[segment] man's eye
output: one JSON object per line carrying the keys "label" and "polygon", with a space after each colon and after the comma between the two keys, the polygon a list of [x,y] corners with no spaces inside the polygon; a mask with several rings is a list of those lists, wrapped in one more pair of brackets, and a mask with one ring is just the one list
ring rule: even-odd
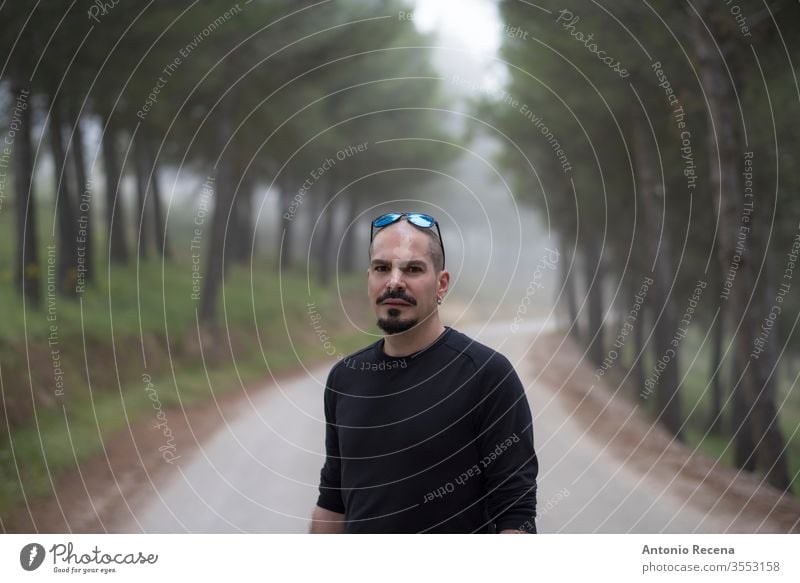
{"label": "man's eye", "polygon": [[374,269],[375,271],[382,272],[387,270],[387,267],[383,265],[377,265],[379,266],[375,266]]}
{"label": "man's eye", "polygon": [[413,272],[421,272],[422,270],[422,268],[418,266],[409,266],[407,269],[408,271]]}

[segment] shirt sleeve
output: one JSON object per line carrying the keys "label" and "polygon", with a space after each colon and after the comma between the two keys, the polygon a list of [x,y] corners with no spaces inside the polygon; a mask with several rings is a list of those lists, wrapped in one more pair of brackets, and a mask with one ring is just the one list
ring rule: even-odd
{"label": "shirt sleeve", "polygon": [[516,529],[531,533],[537,532],[535,526],[538,461],[534,448],[531,410],[522,383],[508,359],[499,353],[494,353],[484,367],[482,400],[476,410],[477,443],[481,460],[479,464],[483,472],[489,518],[494,522],[496,532],[506,529]]}
{"label": "shirt sleeve", "polygon": [[344,514],[345,510],[341,489],[341,460],[340,456],[338,434],[335,415],[335,408],[336,393],[333,386],[335,366],[328,376],[324,393],[324,412],[326,424],[325,440],[326,458],[320,474],[319,495],[317,505],[322,508],[335,512]]}

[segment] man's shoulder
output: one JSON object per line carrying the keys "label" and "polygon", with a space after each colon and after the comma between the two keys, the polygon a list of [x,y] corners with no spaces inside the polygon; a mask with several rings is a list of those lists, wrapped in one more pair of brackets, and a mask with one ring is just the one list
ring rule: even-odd
{"label": "man's shoulder", "polygon": [[459,331],[451,329],[445,344],[460,355],[471,360],[478,369],[485,369],[489,371],[506,371],[513,366],[505,355]]}
{"label": "man's shoulder", "polygon": [[350,359],[362,357],[369,357],[373,356],[378,347],[381,342],[381,339],[379,339],[374,342],[342,358],[338,364],[342,364],[342,362]]}
{"label": "man's shoulder", "polygon": [[374,357],[377,347],[381,341],[380,339],[339,359],[337,363],[333,365],[330,372],[331,376],[339,370],[343,369],[347,369],[347,363],[367,359]]}

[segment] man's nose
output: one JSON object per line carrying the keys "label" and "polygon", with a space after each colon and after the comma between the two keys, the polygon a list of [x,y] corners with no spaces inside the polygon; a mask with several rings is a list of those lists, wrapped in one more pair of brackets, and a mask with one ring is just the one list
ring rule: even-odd
{"label": "man's nose", "polygon": [[388,283],[389,288],[403,288],[404,286],[403,273],[401,269],[397,267],[392,269]]}

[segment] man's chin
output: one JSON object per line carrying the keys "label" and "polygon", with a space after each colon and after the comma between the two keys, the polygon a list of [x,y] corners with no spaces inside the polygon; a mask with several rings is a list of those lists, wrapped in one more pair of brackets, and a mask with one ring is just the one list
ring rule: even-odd
{"label": "man's chin", "polygon": [[396,317],[390,317],[388,318],[379,318],[377,322],[378,327],[387,334],[390,335],[401,333],[409,330],[418,324],[418,320],[414,319],[400,319]]}

